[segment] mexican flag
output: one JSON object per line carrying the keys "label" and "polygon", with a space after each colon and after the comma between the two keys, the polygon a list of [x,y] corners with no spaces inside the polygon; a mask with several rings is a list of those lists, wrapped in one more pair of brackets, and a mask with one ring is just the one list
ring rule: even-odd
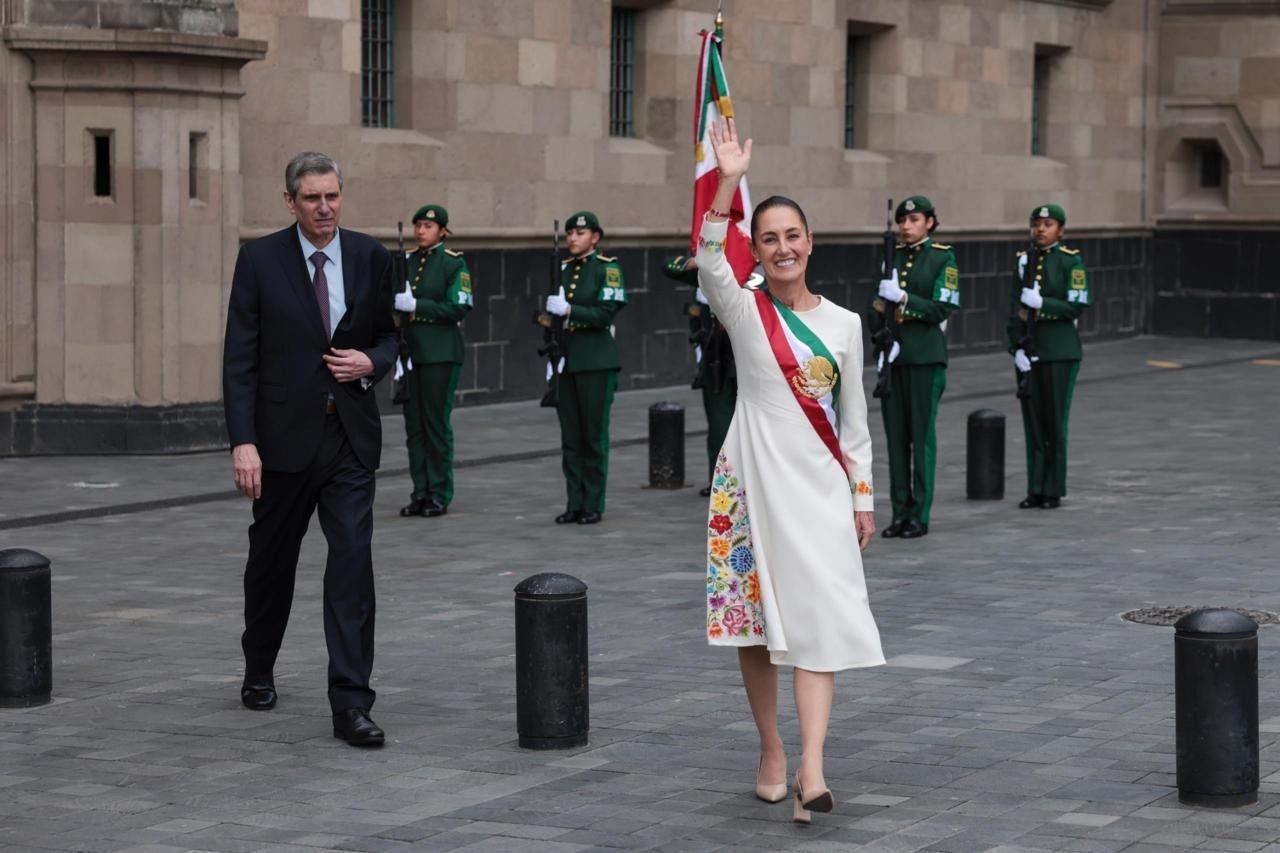
{"label": "mexican flag", "polygon": [[[717,19],[715,32],[701,31],[702,42],[694,103],[695,174],[690,253],[696,255],[703,217],[714,199],[718,185],[717,161],[708,131],[714,121],[735,117],[721,55],[723,39],[722,21]],[[749,224],[744,218],[752,210],[745,175],[734,196],[730,212],[731,227],[727,231],[725,254],[739,282],[744,283],[756,266],[750,248]]]}

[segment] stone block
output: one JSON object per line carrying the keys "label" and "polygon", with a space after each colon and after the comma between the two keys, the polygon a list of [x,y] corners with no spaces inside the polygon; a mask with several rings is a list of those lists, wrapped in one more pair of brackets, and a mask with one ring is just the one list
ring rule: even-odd
{"label": "stone block", "polygon": [[518,82],[523,86],[554,86],[557,74],[557,46],[554,42],[520,39],[518,43]]}
{"label": "stone block", "polygon": [[484,131],[514,134],[529,134],[533,129],[532,101],[521,87],[513,86],[485,85],[468,82],[457,85],[457,107],[458,129],[464,131]]}
{"label": "stone block", "polygon": [[65,283],[106,286],[132,283],[134,272],[133,238],[130,225],[79,224],[67,226],[63,265]]}
{"label": "stone block", "polygon": [[1181,57],[1175,60],[1175,65],[1173,85],[1177,94],[1181,96],[1222,97],[1234,97],[1241,85],[1241,62],[1238,58],[1224,57]]}

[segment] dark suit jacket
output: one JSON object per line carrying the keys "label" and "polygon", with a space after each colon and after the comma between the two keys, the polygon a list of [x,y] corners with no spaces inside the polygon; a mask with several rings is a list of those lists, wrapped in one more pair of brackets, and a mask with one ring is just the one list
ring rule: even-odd
{"label": "dark suit jacket", "polygon": [[332,347],[362,350],[373,361],[375,382],[392,366],[398,350],[390,302],[391,255],[373,237],[340,228],[346,312],[330,342],[326,334],[312,284],[311,268],[303,256],[295,225],[242,246],[234,270],[224,346],[224,409],[231,445],[256,444],[265,469],[295,473],[306,468],[316,456],[324,429],[326,396],[333,394],[346,435],[359,461],[372,470],[378,468],[382,441],[378,407],[372,388],[365,390],[360,381],[338,383],[321,357]]}

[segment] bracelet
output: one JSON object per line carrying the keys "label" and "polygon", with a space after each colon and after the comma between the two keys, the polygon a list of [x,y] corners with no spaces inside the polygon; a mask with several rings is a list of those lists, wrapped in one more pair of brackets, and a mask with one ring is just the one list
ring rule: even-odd
{"label": "bracelet", "polygon": [[709,206],[707,210],[708,215],[719,217],[727,220],[731,218],[729,213],[717,210],[713,207]]}

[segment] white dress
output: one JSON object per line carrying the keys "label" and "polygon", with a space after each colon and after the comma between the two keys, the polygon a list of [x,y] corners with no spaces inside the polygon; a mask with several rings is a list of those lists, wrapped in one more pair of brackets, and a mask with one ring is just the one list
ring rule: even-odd
{"label": "white dress", "polygon": [[[871,444],[861,378],[863,349],[860,317],[824,298],[815,309],[791,313],[761,293],[740,288],[722,251],[728,223],[703,222],[697,259],[699,285],[731,338],[737,370],[738,394],[734,416],[715,467],[708,520],[707,631],[709,644],[734,646],[767,645],[772,662],[815,671],[833,671],[884,664],[879,634],[869,607],[853,512],[872,509]],[[790,341],[796,357],[789,375],[784,374],[784,340]],[[840,377],[832,389],[829,361],[817,353],[832,356]],[[823,432],[822,412],[832,427]]]}

